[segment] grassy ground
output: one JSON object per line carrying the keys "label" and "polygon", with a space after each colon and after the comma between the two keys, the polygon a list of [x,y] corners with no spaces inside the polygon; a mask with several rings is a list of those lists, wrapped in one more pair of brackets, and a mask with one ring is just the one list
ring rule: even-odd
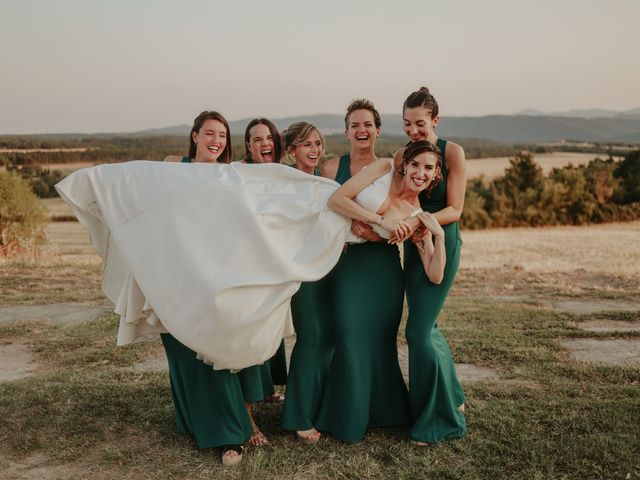
{"label": "grassy ground", "polygon": [[[176,434],[167,374],[135,371],[130,365],[162,353],[159,343],[122,348],[114,347],[117,321],[114,315],[76,327],[34,322],[0,323],[0,344],[21,343],[32,349],[41,368],[31,378],[0,384],[0,478],[43,478],[43,470],[52,478],[142,479],[149,478],[280,478],[362,478],[527,479],[640,478],[640,370],[636,367],[594,365],[574,361],[558,342],[563,338],[614,337],[640,339],[638,332],[607,334],[578,329],[580,322],[605,318],[640,324],[640,313],[616,312],[582,315],[557,312],[549,308],[549,302],[557,298],[590,299],[604,298],[638,302],[639,276],[637,271],[616,272],[589,257],[577,255],[572,265],[536,261],[540,237],[532,234],[528,250],[518,231],[488,231],[465,236],[465,256],[457,284],[447,304],[441,322],[457,362],[492,368],[499,373],[500,380],[466,384],[468,434],[465,438],[424,448],[409,443],[403,429],[374,429],[360,445],[346,445],[327,437],[311,448],[297,443],[291,434],[279,429],[279,406],[258,405],[256,418],[272,441],[269,446],[249,449],[246,459],[237,469],[223,469],[217,449],[201,452],[187,436]],[[86,244],[72,242],[58,247],[57,253],[37,261],[11,262],[0,265],[1,306],[26,303],[103,302],[99,289],[99,264]],[[572,236],[587,250],[602,247],[598,226],[574,230]],[[639,223],[608,227],[607,239],[615,245],[625,243],[629,230],[638,234]],[[552,245],[565,239],[565,229],[532,230]],[[522,247],[517,262],[502,262],[515,242]],[[627,261],[640,269],[639,253],[630,246]],[[617,260],[617,249],[598,253],[604,262]],[[67,238],[63,227],[51,237]]]}

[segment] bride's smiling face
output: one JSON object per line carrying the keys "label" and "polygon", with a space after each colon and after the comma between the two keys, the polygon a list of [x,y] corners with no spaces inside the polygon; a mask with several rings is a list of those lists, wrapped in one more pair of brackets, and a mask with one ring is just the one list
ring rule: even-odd
{"label": "bride's smiling face", "polygon": [[417,155],[403,165],[404,174],[403,181],[403,189],[420,192],[424,190],[432,183],[438,172],[439,166],[439,160],[437,154],[430,152],[425,152]]}

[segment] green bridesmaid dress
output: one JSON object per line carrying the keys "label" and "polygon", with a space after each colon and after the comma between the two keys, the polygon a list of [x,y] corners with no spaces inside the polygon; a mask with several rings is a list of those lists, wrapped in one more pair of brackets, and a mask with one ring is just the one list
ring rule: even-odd
{"label": "green bridesmaid dress", "polygon": [[[415,246],[411,241],[404,241],[404,266],[405,284],[409,313],[406,329],[406,335],[409,353],[409,394],[412,423],[409,433],[412,439],[423,442],[434,442],[463,436],[466,431],[465,416],[459,409],[465,402],[464,394],[456,373],[455,367],[449,346],[437,324],[437,319],[457,273],[462,243],[458,221],[443,226],[445,234],[446,262],[443,281],[439,285],[429,282]],[[434,188],[430,195],[421,194],[420,201],[423,210],[434,213],[447,207],[447,195],[446,191],[447,175],[445,156],[446,140],[438,139],[438,146],[442,153],[442,182]]]}
{"label": "green bridesmaid dress", "polygon": [[245,406],[243,393],[237,375],[227,370],[216,370],[196,358],[196,353],[181,343],[169,334],[160,334],[168,361],[171,390],[175,411],[177,431],[191,434],[200,448],[208,448],[226,445],[241,445],[252,435],[253,431]]}
{"label": "green bridesmaid dress", "polygon": [[[209,448],[218,446],[243,444],[252,434],[253,430],[244,403],[244,398],[238,375],[227,370],[216,370],[196,358],[196,354],[168,333],[160,335],[167,356],[172,397],[175,411],[177,430],[181,433],[191,434],[200,448]],[[191,159],[183,157],[181,163],[191,163]]]}
{"label": "green bridesmaid dress", "polygon": [[[307,430],[313,427],[321,402],[327,375],[334,350],[334,343],[332,326],[328,286],[331,278],[330,274],[317,282],[303,282],[291,301],[292,316],[296,334],[296,342],[291,354],[288,380],[282,418],[282,427],[291,430]],[[317,168],[313,174],[319,175]]]}
{"label": "green bridesmaid dress", "polygon": [[[409,423],[408,395],[398,362],[397,347],[397,333],[403,309],[403,276],[397,247],[383,242],[366,242],[348,246],[330,276],[330,300],[334,311],[335,351],[330,366],[320,412],[315,424],[316,428],[330,433],[343,441],[351,443],[361,441],[369,427],[403,425]],[[342,184],[351,177],[349,156],[343,156],[340,160],[336,181]]]}

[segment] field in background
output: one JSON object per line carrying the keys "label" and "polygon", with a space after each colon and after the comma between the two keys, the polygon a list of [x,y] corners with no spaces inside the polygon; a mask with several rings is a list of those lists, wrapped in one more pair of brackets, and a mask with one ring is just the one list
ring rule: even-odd
{"label": "field in background", "polygon": [[[542,168],[546,175],[554,168],[561,168],[571,164],[575,166],[586,164],[597,157],[604,159],[609,158],[604,154],[586,153],[554,152],[553,153],[533,154],[535,160]],[[469,159],[467,162],[467,178],[473,178],[483,175],[487,180],[491,180],[502,175],[509,164],[510,157],[494,157],[492,158]],[[619,159],[618,156],[613,158]]]}

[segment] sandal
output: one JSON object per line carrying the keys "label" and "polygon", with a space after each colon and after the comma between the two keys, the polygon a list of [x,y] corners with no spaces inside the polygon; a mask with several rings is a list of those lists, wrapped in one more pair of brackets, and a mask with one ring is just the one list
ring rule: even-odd
{"label": "sandal", "polygon": [[279,403],[283,403],[285,400],[285,394],[275,393],[273,394],[268,396],[263,399],[267,403],[274,403],[278,404]]}
{"label": "sandal", "polygon": [[314,428],[312,428],[307,430],[297,431],[296,432],[297,439],[302,443],[306,445],[316,444],[321,438],[321,433]]}
{"label": "sandal", "polygon": [[228,467],[233,466],[239,464],[242,460],[244,447],[241,445],[226,445],[222,447],[222,462],[223,466]]}

